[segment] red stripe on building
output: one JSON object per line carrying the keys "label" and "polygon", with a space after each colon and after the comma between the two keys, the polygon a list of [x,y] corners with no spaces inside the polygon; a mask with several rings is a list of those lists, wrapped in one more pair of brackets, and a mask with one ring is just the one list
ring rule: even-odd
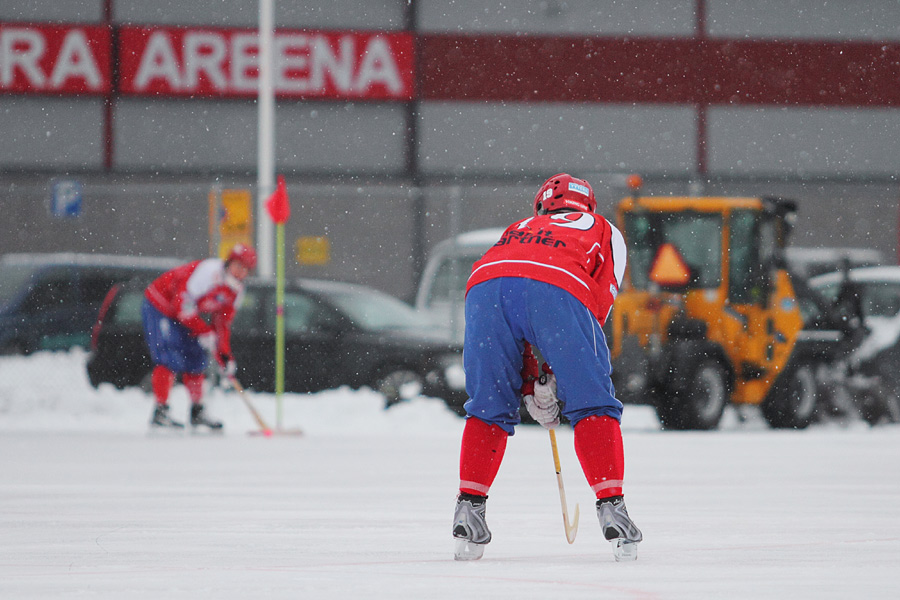
{"label": "red stripe on building", "polygon": [[681,39],[677,40],[567,37],[426,35],[421,42],[422,98],[426,100],[603,102],[622,103],[853,106],[900,106],[900,44],[865,42],[808,42]]}

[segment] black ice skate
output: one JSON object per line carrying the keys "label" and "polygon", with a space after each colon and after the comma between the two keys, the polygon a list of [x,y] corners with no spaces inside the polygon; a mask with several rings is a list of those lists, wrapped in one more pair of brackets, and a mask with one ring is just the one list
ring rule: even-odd
{"label": "black ice skate", "polygon": [[190,422],[193,428],[204,426],[212,430],[218,430],[223,428],[223,422],[213,420],[207,417],[203,404],[192,404],[191,411]]}
{"label": "black ice skate", "polygon": [[458,497],[454,516],[453,535],[456,539],[455,560],[478,560],[483,556],[484,546],[491,541],[491,533],[485,520],[486,502],[487,497],[464,493],[460,493]]}
{"label": "black ice skate", "polygon": [[161,427],[184,428],[184,424],[173,420],[168,413],[170,407],[166,404],[157,404],[154,411],[151,421],[151,427]]}
{"label": "black ice skate", "polygon": [[637,559],[637,544],[642,541],[642,533],[629,516],[622,495],[601,499],[596,502],[598,518],[605,538],[611,542],[616,561],[632,561]]}

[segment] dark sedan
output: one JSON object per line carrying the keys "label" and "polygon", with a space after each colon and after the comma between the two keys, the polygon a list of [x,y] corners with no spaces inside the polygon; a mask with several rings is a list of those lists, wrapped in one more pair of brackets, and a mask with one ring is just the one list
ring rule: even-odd
{"label": "dark sedan", "polygon": [[[442,398],[456,412],[461,413],[465,395],[460,345],[433,337],[429,332],[429,322],[405,302],[371,288],[352,284],[306,279],[287,283],[284,302],[285,342],[285,391],[304,393],[348,386],[354,389],[367,386],[384,394],[387,406],[420,394]],[[92,351],[87,366],[90,381],[95,387],[106,381],[120,388],[131,386],[148,387],[151,364],[142,333],[140,306],[146,281],[135,281],[111,289],[101,310],[92,338]],[[275,392],[275,284],[248,280],[245,296],[233,324],[232,346],[238,367],[238,378],[245,387],[262,392]]]}

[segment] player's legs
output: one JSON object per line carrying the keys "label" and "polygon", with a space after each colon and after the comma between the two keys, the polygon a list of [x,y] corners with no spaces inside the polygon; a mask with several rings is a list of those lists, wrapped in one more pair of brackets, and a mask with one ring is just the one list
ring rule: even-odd
{"label": "player's legs", "polygon": [[522,360],[524,341],[511,327],[512,323],[505,313],[508,301],[504,296],[504,282],[509,279],[493,279],[474,286],[467,294],[465,307],[466,317],[465,342],[463,357],[466,376],[466,389],[469,399],[465,405],[467,414],[490,424],[495,424],[511,435],[520,420],[519,414]]}
{"label": "player's legs", "polygon": [[605,415],[617,420],[621,418],[622,404],[616,397],[610,376],[612,370],[605,336],[598,321],[584,305],[568,292],[554,286],[540,282],[524,280],[524,290],[523,301],[531,330],[526,332],[526,339],[535,345],[556,374],[559,398],[564,402],[562,413],[574,424],[591,415]]}

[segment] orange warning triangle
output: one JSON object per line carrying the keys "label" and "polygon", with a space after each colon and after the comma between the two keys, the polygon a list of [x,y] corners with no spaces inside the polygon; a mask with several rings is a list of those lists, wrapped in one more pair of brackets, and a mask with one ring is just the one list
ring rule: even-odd
{"label": "orange warning triangle", "polygon": [[649,275],[650,280],[664,287],[684,287],[690,282],[690,270],[677,248],[671,242],[661,245],[653,262]]}

